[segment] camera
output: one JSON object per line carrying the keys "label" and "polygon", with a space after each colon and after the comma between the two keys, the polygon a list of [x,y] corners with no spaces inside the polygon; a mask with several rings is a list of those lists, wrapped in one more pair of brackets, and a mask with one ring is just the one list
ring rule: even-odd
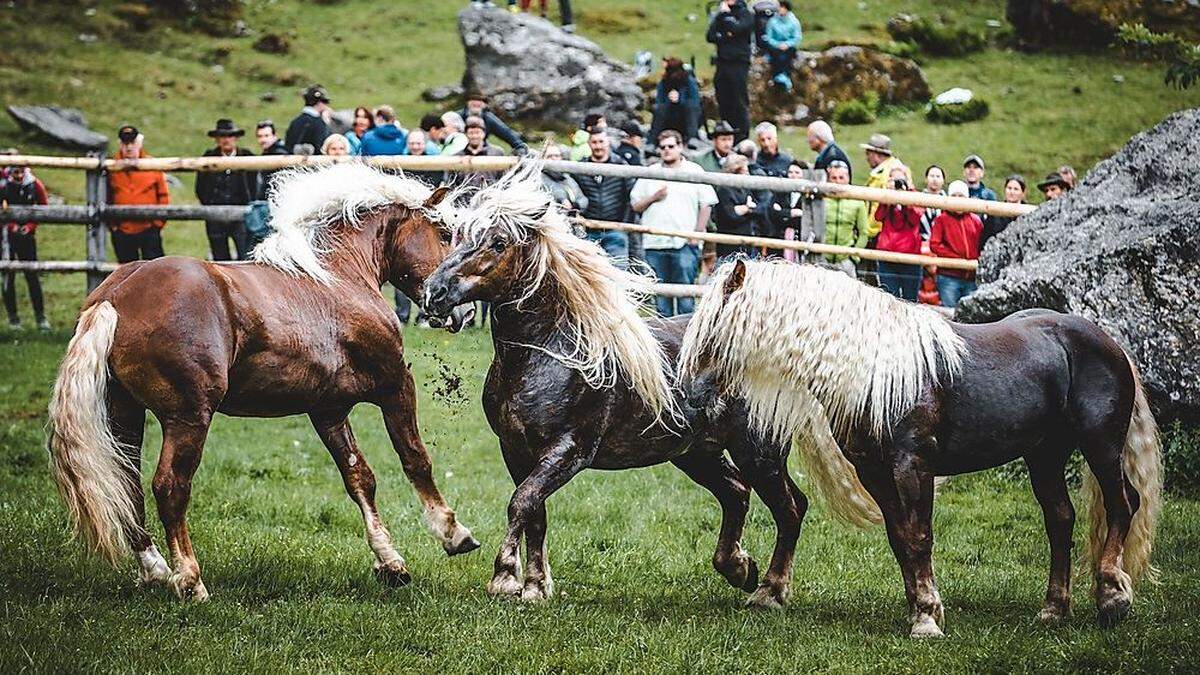
{"label": "camera", "polygon": [[897,179],[894,179],[893,184],[895,189],[900,190],[907,190],[908,185],[906,179],[901,178]]}

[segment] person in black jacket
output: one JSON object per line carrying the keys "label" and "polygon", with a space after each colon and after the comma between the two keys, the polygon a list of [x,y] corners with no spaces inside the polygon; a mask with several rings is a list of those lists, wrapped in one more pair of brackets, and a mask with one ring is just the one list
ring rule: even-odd
{"label": "person in black jacket", "polygon": [[[743,236],[767,236],[767,210],[770,200],[762,201],[762,196],[759,192],[744,188],[726,187],[722,186],[715,189],[718,201],[714,211],[717,232]],[[724,244],[718,243],[715,248],[719,260],[732,255],[741,254],[751,257],[757,257],[757,250],[749,245]],[[723,172],[738,175],[750,175],[749,159],[739,154],[732,154],[722,168]]]}
{"label": "person in black jacket", "polygon": [[635,120],[630,120],[620,126],[621,141],[614,152],[624,160],[628,165],[640,166],[644,164],[643,146],[645,139],[645,134],[640,123]]}
{"label": "person in black jacket", "polygon": [[[606,176],[588,176],[580,175],[577,182],[588,201],[587,208],[581,211],[581,216],[588,219],[618,222],[631,222],[630,194],[635,179]],[[588,229],[587,238],[598,243],[619,267],[625,268],[628,264],[629,250],[629,238],[625,232],[599,229]],[[626,165],[625,161],[611,151],[606,127],[591,127],[588,144],[591,155],[582,162],[605,163]]]}
{"label": "person in black jacket", "polygon": [[[256,195],[258,188],[258,172],[225,169],[217,171],[198,173],[195,188],[196,197],[205,205],[248,205]],[[247,259],[249,250],[244,220],[239,218],[235,220],[205,220],[206,234],[209,240],[213,261],[231,261],[228,239],[233,238],[238,260]],[[253,156],[250,150],[237,146],[237,141],[245,132],[228,119],[220,119],[208,135],[216,140],[216,146],[204,152],[202,156],[213,157]]]}
{"label": "person in black jacket", "polygon": [[293,154],[319,154],[323,143],[331,133],[324,119],[325,112],[329,110],[330,100],[327,93],[321,85],[315,84],[304,90],[303,97],[305,106],[299,115],[291,121],[286,132],[284,144]]}
{"label": "person in black jacket", "polygon": [[[276,134],[274,122],[270,120],[263,120],[256,125],[256,140],[262,151],[262,156],[282,156],[291,154],[283,142]],[[266,201],[268,197],[271,178],[279,170],[263,170],[258,172],[256,188],[254,196],[254,201]]]}
{"label": "person in black jacket", "polygon": [[519,156],[525,154],[527,145],[518,133],[507,125],[487,107],[486,97],[477,92],[467,94],[465,107],[459,111],[459,115],[465,120],[471,117],[479,117],[484,120],[486,137],[495,136],[510,146],[513,154]]}
{"label": "person in black jacket", "polygon": [[734,125],[737,141],[747,138],[750,126],[749,101],[747,86],[751,52],[751,43],[754,30],[754,15],[747,6],[745,0],[721,0],[719,7],[708,28],[706,36],[707,41],[716,45],[714,84],[720,117]]}
{"label": "person in black jacket", "polygon": [[780,150],[779,145],[777,127],[772,123],[763,121],[754,128],[759,148],[756,163],[765,175],[773,177],[785,177],[793,158],[787,153]]}

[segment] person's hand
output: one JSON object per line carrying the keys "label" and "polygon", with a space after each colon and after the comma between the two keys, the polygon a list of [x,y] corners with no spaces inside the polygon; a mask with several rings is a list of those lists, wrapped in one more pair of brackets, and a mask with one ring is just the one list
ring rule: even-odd
{"label": "person's hand", "polygon": [[796,208],[790,208],[790,217],[795,218],[802,217],[803,213],[802,209]]}
{"label": "person's hand", "polygon": [[565,210],[569,211],[573,208],[572,204],[570,200],[566,198],[564,198],[561,203],[564,209]]}
{"label": "person's hand", "polygon": [[654,202],[659,202],[666,198],[668,193],[668,188],[666,185],[662,185],[653,195]]}
{"label": "person's hand", "polygon": [[24,235],[30,235],[33,231],[33,226],[27,223],[20,227],[20,233]]}
{"label": "person's hand", "polygon": [[751,208],[745,204],[739,204],[734,207],[735,214],[739,215],[745,215]]}
{"label": "person's hand", "polygon": [[757,205],[751,196],[748,195],[745,204],[749,210],[755,209]]}
{"label": "person's hand", "polygon": [[679,94],[678,90],[670,90],[668,93],[668,100],[672,103],[678,103],[680,98],[680,94]]}
{"label": "person's hand", "polygon": [[722,0],[722,2],[720,3],[718,11],[722,13],[727,13],[731,11],[732,2],[728,0]]}

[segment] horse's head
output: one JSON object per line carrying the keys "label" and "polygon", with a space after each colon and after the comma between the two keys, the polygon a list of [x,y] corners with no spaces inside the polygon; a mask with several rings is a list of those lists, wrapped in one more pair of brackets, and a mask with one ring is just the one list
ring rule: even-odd
{"label": "horse's head", "polygon": [[719,270],[715,276],[714,286],[707,291],[688,327],[680,353],[679,381],[690,408],[709,412],[710,417],[719,412],[730,385],[722,363],[723,358],[721,341],[714,338],[715,323],[720,320],[721,310],[729,296],[741,288],[745,282],[747,269],[743,260],[738,260],[730,266]]}

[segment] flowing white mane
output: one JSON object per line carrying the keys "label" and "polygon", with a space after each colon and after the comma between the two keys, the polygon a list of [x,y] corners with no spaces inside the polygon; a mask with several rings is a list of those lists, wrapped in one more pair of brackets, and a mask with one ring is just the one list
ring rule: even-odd
{"label": "flowing white mane", "polygon": [[[274,175],[274,188],[270,197],[273,232],[255,249],[254,260],[298,276],[307,276],[326,284],[332,283],[332,277],[323,264],[323,258],[330,250],[330,236],[339,223],[358,228],[363,217],[373,210],[390,205],[400,205],[413,209],[421,209],[433,190],[420,180],[383,172],[360,163],[340,163],[317,168],[298,168],[282,171]],[[452,196],[444,199],[429,217],[450,224],[455,201]]]}
{"label": "flowing white mane", "polygon": [[661,347],[638,312],[649,284],[647,278],[615,268],[599,245],[574,235],[568,221],[540,180],[541,163],[530,161],[517,166],[498,181],[475,194],[466,212],[461,214],[460,236],[468,242],[477,241],[487,233],[498,231],[510,245],[528,247],[527,263],[521,277],[527,289],[516,302],[518,307],[551,279],[562,295],[561,322],[572,344],[568,353],[555,353],[539,346],[527,345],[542,350],[582,374],[591,387],[612,388],[621,375],[657,418],[679,418],[670,371]]}
{"label": "flowing white mane", "polygon": [[851,429],[863,428],[883,440],[893,424],[913,409],[926,386],[936,386],[942,378],[954,378],[961,370],[964,345],[946,320],[932,310],[904,302],[840,273],[809,265],[747,261],[744,285],[726,297],[722,288],[733,267],[731,263],[721,267],[688,328],[681,354],[681,371],[695,373],[706,357],[719,370],[719,376],[747,401],[752,422],[762,433],[783,443],[812,426],[814,414],[826,415],[835,435],[841,437]]}

